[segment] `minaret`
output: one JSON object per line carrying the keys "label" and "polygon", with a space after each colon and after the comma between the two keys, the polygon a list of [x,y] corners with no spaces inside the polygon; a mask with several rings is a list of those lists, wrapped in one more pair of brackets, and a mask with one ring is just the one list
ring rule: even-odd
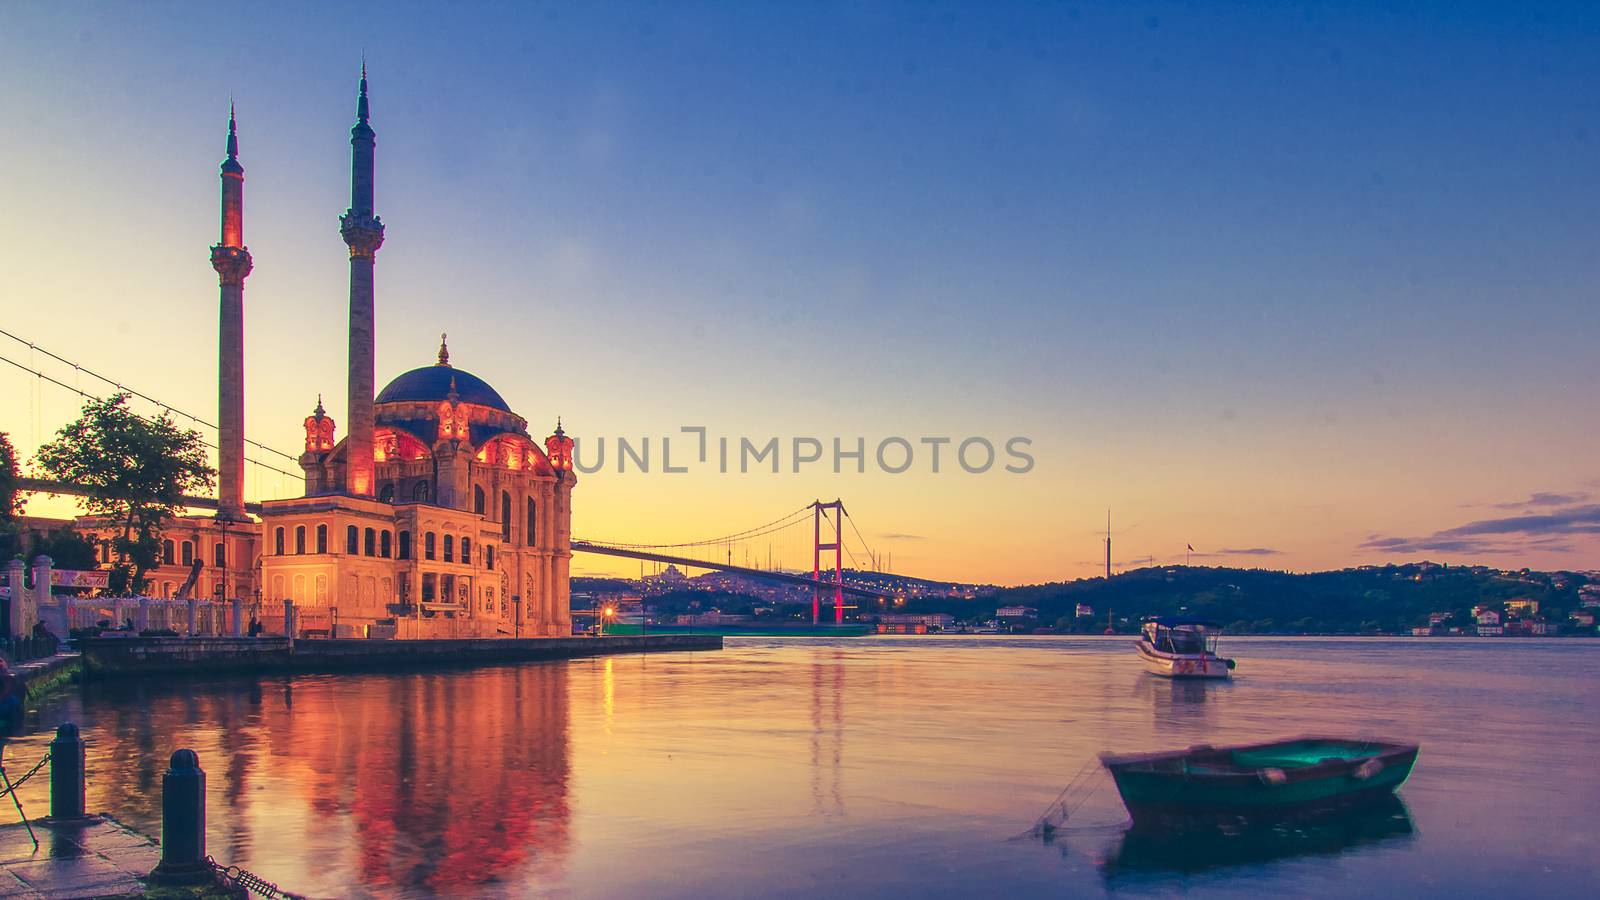
{"label": "minaret", "polygon": [[219,408],[218,519],[239,521],[246,520],[243,501],[244,461],[243,412],[243,326],[242,293],[244,279],[252,270],[252,258],[243,243],[243,201],[244,169],[239,162],[234,114],[231,103],[226,158],[221,165],[221,242],[211,248],[211,260],[220,282],[219,355]]}
{"label": "minaret", "polygon": [[352,159],[351,206],[341,218],[341,233],[350,253],[349,333],[347,425],[344,493],[369,498],[375,494],[375,470],[373,445],[375,373],[374,282],[375,255],[384,238],[383,224],[374,212],[374,168],[375,134],[370,125],[365,65],[363,61],[356,123],[351,130]]}

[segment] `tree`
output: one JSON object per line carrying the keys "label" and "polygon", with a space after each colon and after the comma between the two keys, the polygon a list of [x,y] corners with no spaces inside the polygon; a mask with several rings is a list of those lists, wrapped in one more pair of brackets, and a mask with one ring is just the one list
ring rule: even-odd
{"label": "tree", "polygon": [[128,394],[120,393],[107,398],[89,400],[78,419],[61,429],[54,440],[40,447],[35,462],[46,476],[86,489],[85,508],[90,514],[107,517],[120,525],[122,534],[112,542],[117,559],[109,577],[111,593],[143,592],[145,572],[156,564],[160,548],[159,533],[166,522],[182,507],[182,496],[210,489],[214,472],[208,465],[205,447],[198,432],[178,428],[166,414],[154,419],[139,416],[127,407]]}
{"label": "tree", "polygon": [[14,448],[5,432],[0,432],[0,561],[7,561],[21,552],[20,532],[16,520],[22,509],[22,501],[17,490],[19,474]]}
{"label": "tree", "polygon": [[31,567],[35,558],[40,555],[47,555],[51,557],[55,569],[88,570],[96,568],[95,547],[90,541],[69,527],[65,527],[34,534],[31,546],[26,552],[26,562]]}

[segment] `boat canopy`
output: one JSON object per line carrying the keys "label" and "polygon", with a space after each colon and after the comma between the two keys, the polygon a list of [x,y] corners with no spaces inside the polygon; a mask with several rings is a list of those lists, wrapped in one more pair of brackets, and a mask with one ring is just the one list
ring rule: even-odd
{"label": "boat canopy", "polygon": [[1148,620],[1162,627],[1195,626],[1218,628],[1222,627],[1220,623],[1210,620],[1197,617],[1183,616],[1159,616]]}

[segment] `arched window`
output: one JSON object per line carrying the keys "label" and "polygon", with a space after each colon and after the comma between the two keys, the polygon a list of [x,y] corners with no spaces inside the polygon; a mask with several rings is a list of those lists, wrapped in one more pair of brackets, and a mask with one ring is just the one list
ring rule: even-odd
{"label": "arched window", "polygon": [[380,556],[384,558],[390,558],[392,549],[392,536],[390,531],[386,530],[381,532],[380,543]]}
{"label": "arched window", "polygon": [[360,551],[359,542],[359,531],[356,525],[348,525],[346,533],[346,555],[358,555]]}
{"label": "arched window", "polygon": [[181,545],[181,555],[182,565],[187,566],[192,565],[194,558],[194,547],[192,541],[184,540]]}
{"label": "arched window", "polygon": [[536,504],[531,497],[526,499],[526,523],[525,540],[528,544],[533,545],[537,542],[536,518]]}
{"label": "arched window", "polygon": [[301,525],[295,527],[295,554],[302,555],[306,553],[306,531],[305,526]]}
{"label": "arched window", "polygon": [[377,551],[376,545],[377,541],[375,529],[369,527],[364,530],[364,554],[367,556],[375,556]]}
{"label": "arched window", "polygon": [[409,560],[411,557],[411,533],[406,530],[401,530],[398,535],[398,558],[402,560]]}
{"label": "arched window", "polygon": [[420,502],[427,502],[429,497],[429,486],[427,481],[419,481],[415,486],[413,490],[413,500]]}
{"label": "arched window", "polygon": [[502,535],[504,539],[510,540],[511,536],[511,519],[512,513],[511,498],[509,492],[502,492],[501,503],[501,513]]}
{"label": "arched window", "polygon": [[378,498],[380,502],[389,503],[393,503],[395,493],[395,489],[393,483],[385,483],[381,489]]}
{"label": "arched window", "polygon": [[274,549],[275,555],[284,555],[285,551],[285,529],[282,527],[277,527],[274,533]]}
{"label": "arched window", "polygon": [[443,562],[454,562],[454,537],[447,533],[443,538]]}
{"label": "arched window", "polygon": [[226,568],[226,557],[225,546],[223,542],[216,542],[214,545],[214,565],[219,568]]}
{"label": "arched window", "polygon": [[474,512],[480,515],[485,514],[486,508],[486,498],[484,490],[481,486],[474,486]]}
{"label": "arched window", "polygon": [[471,564],[471,540],[467,537],[463,537],[461,541],[461,562],[464,564]]}
{"label": "arched window", "polygon": [[[168,539],[162,541],[162,560],[164,565],[171,565],[175,564],[175,546],[172,540]],[[110,562],[109,556],[101,562]]]}
{"label": "arched window", "polygon": [[432,532],[427,532],[424,536],[424,560],[434,560],[436,557],[436,535]]}
{"label": "arched window", "polygon": [[324,554],[328,552],[328,529],[326,524],[318,524],[316,528],[316,552],[319,554]]}
{"label": "arched window", "polygon": [[495,567],[495,549],[494,545],[487,545],[485,552],[486,568],[492,571]]}

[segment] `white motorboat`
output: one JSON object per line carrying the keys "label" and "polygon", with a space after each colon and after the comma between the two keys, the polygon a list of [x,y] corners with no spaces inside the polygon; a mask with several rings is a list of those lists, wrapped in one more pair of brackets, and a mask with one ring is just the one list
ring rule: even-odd
{"label": "white motorboat", "polygon": [[1217,623],[1196,618],[1167,616],[1152,619],[1144,623],[1141,637],[1135,644],[1148,672],[1168,678],[1230,678],[1235,660],[1220,657],[1215,653],[1220,627]]}

